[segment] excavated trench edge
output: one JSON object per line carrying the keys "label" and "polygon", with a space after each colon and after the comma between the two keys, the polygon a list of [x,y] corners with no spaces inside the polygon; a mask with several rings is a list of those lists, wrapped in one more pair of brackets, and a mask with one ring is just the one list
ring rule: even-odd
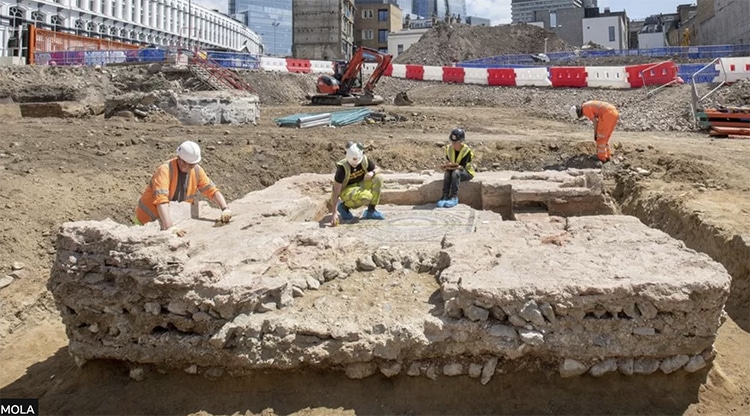
{"label": "excavated trench edge", "polygon": [[750,331],[750,316],[747,312],[750,307],[750,260],[750,243],[737,234],[729,234],[719,226],[701,217],[701,212],[692,210],[685,205],[684,201],[650,190],[644,185],[627,176],[616,177],[616,185],[614,190],[610,190],[613,198],[617,203],[623,214],[634,216],[650,227],[658,229],[679,240],[683,241],[688,248],[707,254],[715,261],[723,265],[732,278],[730,293],[725,309],[729,315],[744,331]]}

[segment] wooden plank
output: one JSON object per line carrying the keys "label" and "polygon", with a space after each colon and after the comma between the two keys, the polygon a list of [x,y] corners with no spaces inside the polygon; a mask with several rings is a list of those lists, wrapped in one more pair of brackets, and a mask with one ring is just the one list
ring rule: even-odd
{"label": "wooden plank", "polygon": [[706,115],[709,120],[714,118],[721,119],[725,118],[740,119],[745,119],[750,120],[750,114],[742,113],[735,113],[707,112]]}
{"label": "wooden plank", "polygon": [[720,109],[715,108],[711,108],[703,109],[703,111],[708,112],[727,112],[746,113],[750,114],[750,108],[744,107],[724,107]]}
{"label": "wooden plank", "polygon": [[720,127],[712,127],[710,135],[714,136],[721,135],[731,135],[746,136],[750,136],[750,128],[742,128]]}
{"label": "wooden plank", "polygon": [[708,124],[712,127],[721,127],[742,128],[750,128],[750,122],[742,122],[722,121],[710,121]]}

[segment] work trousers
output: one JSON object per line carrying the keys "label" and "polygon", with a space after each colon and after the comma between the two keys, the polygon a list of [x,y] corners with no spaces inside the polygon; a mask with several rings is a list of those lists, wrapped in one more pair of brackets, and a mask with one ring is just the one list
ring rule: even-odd
{"label": "work trousers", "polygon": [[610,138],[614,130],[619,118],[619,112],[613,108],[608,111],[600,115],[596,125],[595,135],[597,150],[597,156],[600,161],[605,162],[609,160],[611,156],[611,153],[609,143]]}
{"label": "work trousers", "polygon": [[370,179],[366,179],[360,182],[348,185],[341,191],[340,198],[348,208],[358,208],[365,205],[369,205],[376,206],[379,202],[383,180],[381,176],[376,174]]}
{"label": "work trousers", "polygon": [[459,186],[461,181],[468,181],[472,179],[472,176],[464,170],[454,169],[456,170],[446,170],[444,174],[442,197],[443,200],[457,198]]}

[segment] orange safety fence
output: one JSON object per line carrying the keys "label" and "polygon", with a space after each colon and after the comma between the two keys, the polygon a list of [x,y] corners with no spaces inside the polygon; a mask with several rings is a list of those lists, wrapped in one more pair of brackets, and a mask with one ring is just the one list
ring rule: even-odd
{"label": "orange safety fence", "polygon": [[77,50],[81,51],[88,50],[137,50],[141,46],[132,44],[109,40],[82,36],[36,28],[34,25],[30,26],[29,41],[29,64],[35,64],[34,60],[35,52],[69,51]]}

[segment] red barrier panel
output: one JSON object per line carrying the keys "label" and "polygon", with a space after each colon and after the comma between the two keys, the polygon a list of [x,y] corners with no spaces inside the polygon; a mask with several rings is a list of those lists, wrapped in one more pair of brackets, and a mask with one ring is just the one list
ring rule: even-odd
{"label": "red barrier panel", "polygon": [[464,79],[465,75],[464,69],[459,67],[443,67],[443,82],[464,83]]}
{"label": "red barrier panel", "polygon": [[516,86],[516,74],[514,69],[508,68],[502,69],[492,68],[487,69],[488,75],[488,85],[493,86]]}
{"label": "red barrier panel", "polygon": [[309,60],[301,59],[286,58],[287,68],[288,72],[293,73],[311,73],[311,64]]}
{"label": "red barrier panel", "polygon": [[406,79],[423,80],[424,74],[424,70],[423,66],[419,65],[406,65]]}
{"label": "red barrier panel", "polygon": [[579,67],[549,67],[550,78],[553,87],[587,87],[587,75],[585,67]]}
{"label": "red barrier panel", "polygon": [[626,70],[631,87],[636,88],[652,85],[664,85],[677,80],[678,69],[675,63],[671,61],[667,61],[656,64],[644,64],[640,65],[626,66]]}

